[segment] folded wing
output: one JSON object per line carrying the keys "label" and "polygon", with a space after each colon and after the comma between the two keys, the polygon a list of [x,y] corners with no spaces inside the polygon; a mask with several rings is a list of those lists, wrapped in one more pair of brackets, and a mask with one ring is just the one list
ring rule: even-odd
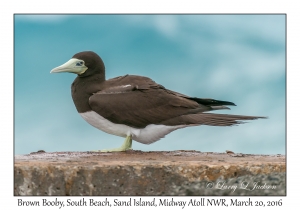
{"label": "folded wing", "polygon": [[89,100],[92,110],[114,123],[121,124],[125,124],[137,128],[143,128],[150,124],[177,125],[206,125],[227,126],[240,123],[239,120],[245,120],[256,119],[260,117],[255,117],[202,113],[217,109],[227,109],[229,108],[223,105],[234,105],[232,102],[222,101],[211,99],[206,99],[194,98],[165,89],[164,87],[145,77],[125,75],[125,76],[106,81],[106,86],[100,91],[92,95]]}

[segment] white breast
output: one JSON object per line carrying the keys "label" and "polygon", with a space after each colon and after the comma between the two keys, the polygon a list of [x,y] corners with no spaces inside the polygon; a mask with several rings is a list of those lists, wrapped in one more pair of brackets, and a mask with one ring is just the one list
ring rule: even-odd
{"label": "white breast", "polygon": [[145,144],[150,144],[157,141],[161,138],[162,138],[169,133],[177,129],[187,127],[188,125],[169,126],[163,125],[157,125],[151,124],[142,129],[134,128],[131,127],[126,125],[120,124],[116,124],[104,118],[95,112],[93,111],[89,111],[84,113],[80,113],[80,114],[88,123],[97,128],[107,133],[123,137],[126,137],[127,135],[131,135],[133,140]]}

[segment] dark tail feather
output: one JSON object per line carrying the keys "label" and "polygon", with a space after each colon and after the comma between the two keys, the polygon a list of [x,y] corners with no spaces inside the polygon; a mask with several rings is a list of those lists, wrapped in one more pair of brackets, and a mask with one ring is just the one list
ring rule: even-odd
{"label": "dark tail feather", "polygon": [[167,125],[199,125],[220,126],[230,126],[240,124],[245,122],[242,121],[247,120],[264,119],[267,117],[251,116],[236,115],[220,114],[204,113],[200,113],[198,114],[194,114],[184,115],[164,121],[162,124]]}
{"label": "dark tail feather", "polygon": [[212,99],[207,99],[192,97],[191,97],[188,99],[195,101],[200,104],[208,106],[218,106],[227,105],[236,106],[233,102],[225,101],[218,100]]}

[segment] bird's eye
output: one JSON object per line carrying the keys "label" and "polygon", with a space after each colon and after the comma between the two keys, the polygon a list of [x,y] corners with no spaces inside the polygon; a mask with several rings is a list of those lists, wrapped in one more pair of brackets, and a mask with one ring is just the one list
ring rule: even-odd
{"label": "bird's eye", "polygon": [[82,66],[83,65],[83,61],[80,61],[76,63],[76,66]]}

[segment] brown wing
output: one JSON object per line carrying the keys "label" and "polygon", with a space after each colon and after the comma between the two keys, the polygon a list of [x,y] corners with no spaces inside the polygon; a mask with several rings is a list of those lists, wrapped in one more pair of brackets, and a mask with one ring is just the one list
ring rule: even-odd
{"label": "brown wing", "polygon": [[167,90],[162,86],[156,83],[149,78],[137,76],[126,76],[106,81],[103,89],[90,97],[89,102],[92,110],[114,123],[127,125],[138,128],[143,128],[149,124],[159,124],[164,121],[195,111],[196,112],[208,110],[209,108],[194,101],[173,93]]}
{"label": "brown wing", "polygon": [[207,99],[191,97],[172,91],[166,89],[162,86],[156,83],[149,78],[137,76],[129,76],[125,76],[106,81],[102,88],[102,90],[96,93],[89,98],[89,103],[93,111],[97,112],[98,114],[114,123],[121,124],[125,124],[137,128],[143,128],[150,124],[179,125],[200,125],[223,126],[229,126],[241,123],[244,120],[252,120],[264,117],[218,114],[214,114],[202,113],[207,111],[221,109],[227,109],[229,108],[223,105],[236,105],[231,102],[212,99]]}

